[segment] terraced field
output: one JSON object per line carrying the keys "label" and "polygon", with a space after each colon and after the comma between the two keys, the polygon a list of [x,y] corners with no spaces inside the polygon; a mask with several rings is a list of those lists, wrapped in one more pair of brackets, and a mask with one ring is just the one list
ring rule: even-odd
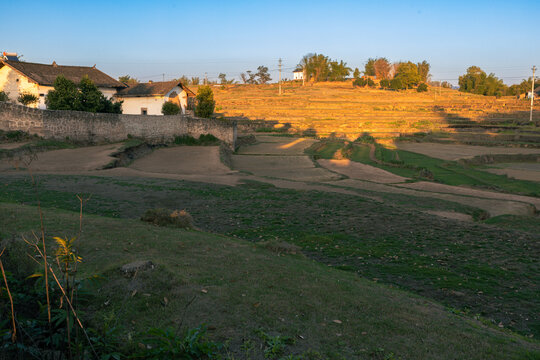
{"label": "terraced field", "polygon": [[540,146],[540,105],[536,103],[533,118],[534,125],[529,123],[529,102],[511,97],[496,98],[463,93],[449,89],[431,89],[426,93],[418,93],[413,90],[398,92],[373,89],[355,89],[349,81],[341,83],[323,83],[306,86],[288,83],[284,85],[284,94],[278,97],[276,85],[233,85],[214,89],[218,112],[225,116],[239,119],[240,123],[247,121],[262,120],[274,121],[291,126],[291,131],[313,133],[324,138],[333,134],[353,139],[364,133],[368,133],[379,139],[392,139],[397,137],[421,133],[423,138],[427,134],[433,140],[492,145],[510,143],[522,146]]}

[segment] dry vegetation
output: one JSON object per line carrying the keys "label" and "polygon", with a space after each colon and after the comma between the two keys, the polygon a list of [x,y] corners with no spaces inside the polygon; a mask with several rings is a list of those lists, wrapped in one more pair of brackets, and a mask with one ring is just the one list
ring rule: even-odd
{"label": "dry vegetation", "polygon": [[540,116],[540,105],[536,105],[535,111],[536,127],[529,123],[529,103],[525,100],[518,100],[513,97],[498,98],[462,93],[456,90],[431,88],[425,93],[419,93],[413,90],[399,92],[375,89],[353,88],[350,82],[334,82],[330,83],[319,83],[303,87],[297,83],[288,83],[284,85],[284,95],[278,96],[277,85],[235,85],[215,88],[216,111],[228,117],[253,120],[276,120],[282,123],[290,123],[293,128],[298,130],[315,129],[318,136],[327,136],[334,133],[352,138],[366,132],[380,138],[423,132],[443,133],[441,137],[457,136],[462,142],[469,139],[482,140],[495,140],[499,142],[513,141],[533,143],[540,142],[538,127]]}

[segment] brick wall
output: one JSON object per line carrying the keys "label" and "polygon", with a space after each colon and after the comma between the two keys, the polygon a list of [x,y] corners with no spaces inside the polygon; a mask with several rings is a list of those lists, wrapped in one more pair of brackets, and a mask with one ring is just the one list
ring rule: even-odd
{"label": "brick wall", "polygon": [[90,142],[119,141],[126,139],[129,135],[147,140],[155,143],[171,141],[175,136],[187,134],[196,137],[205,134],[211,134],[226,143],[233,149],[235,145],[237,126],[235,121],[227,121],[199,118],[187,115],[161,116],[92,113],[75,111],[40,110],[5,102],[0,102],[0,130],[21,130],[48,138],[63,139],[67,137],[73,140]]}

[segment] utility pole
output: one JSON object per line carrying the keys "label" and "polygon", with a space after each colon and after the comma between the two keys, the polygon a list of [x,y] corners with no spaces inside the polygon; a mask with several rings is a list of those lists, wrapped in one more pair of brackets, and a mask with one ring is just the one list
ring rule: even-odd
{"label": "utility pole", "polygon": [[279,95],[282,95],[281,78],[281,70],[282,64],[282,60],[280,57],[279,62]]}
{"label": "utility pole", "polygon": [[532,84],[531,97],[530,116],[530,122],[532,122],[533,110],[534,102],[534,98],[535,92],[534,94],[535,87],[534,89],[535,79],[535,74],[536,66],[533,66],[532,69],[533,73],[532,78]]}
{"label": "utility pole", "polygon": [[205,72],[205,78],[204,85],[207,85],[208,81],[207,83],[207,72]]}
{"label": "utility pole", "polygon": [[162,79],[163,83],[165,80],[165,75],[163,72],[162,77],[163,81]]}
{"label": "utility pole", "polygon": [[439,80],[439,96],[441,96],[442,82],[442,80]]}
{"label": "utility pole", "polygon": [[305,86],[305,79],[307,75],[306,70],[306,68],[304,64],[303,66],[302,81],[302,86]]}

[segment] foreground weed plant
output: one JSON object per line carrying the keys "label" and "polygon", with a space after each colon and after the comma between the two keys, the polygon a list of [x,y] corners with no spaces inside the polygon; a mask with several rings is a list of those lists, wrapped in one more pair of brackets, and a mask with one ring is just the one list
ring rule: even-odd
{"label": "foreground weed plant", "polygon": [[219,352],[222,347],[222,344],[206,340],[206,327],[203,325],[193,329],[188,330],[183,337],[177,335],[173,329],[169,328],[165,329],[153,328],[148,332],[148,337],[141,342],[147,347],[138,357],[138,358],[159,360],[164,359],[184,359],[188,360],[195,359],[213,359],[217,358]]}

